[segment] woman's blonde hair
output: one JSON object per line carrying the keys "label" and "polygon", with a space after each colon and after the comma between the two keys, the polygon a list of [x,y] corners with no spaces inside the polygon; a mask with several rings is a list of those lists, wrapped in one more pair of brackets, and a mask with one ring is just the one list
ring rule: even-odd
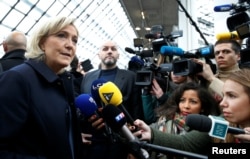
{"label": "woman's blonde hair", "polygon": [[250,100],[250,68],[243,68],[241,69],[230,74],[230,75],[227,79],[227,80],[231,80],[238,83],[243,86],[245,92],[248,94]]}
{"label": "woman's blonde hair", "polygon": [[25,54],[26,58],[31,59],[44,60],[45,55],[43,50],[41,48],[41,44],[45,41],[47,37],[53,34],[57,33],[65,27],[69,25],[73,25],[76,29],[77,30],[77,34],[79,34],[79,33],[75,25],[74,24],[75,20],[74,18],[64,17],[54,17],[56,18],[51,18],[38,28],[37,29],[31,36],[30,40],[27,47],[27,53]]}

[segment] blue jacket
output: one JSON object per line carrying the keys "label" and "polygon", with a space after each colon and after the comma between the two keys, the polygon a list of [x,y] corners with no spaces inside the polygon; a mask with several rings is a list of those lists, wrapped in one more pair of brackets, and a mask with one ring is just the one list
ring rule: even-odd
{"label": "blue jacket", "polygon": [[73,89],[72,76],[66,72],[59,76],[57,75],[42,62],[30,60],[5,72],[0,77],[0,148],[0,158],[33,159],[39,158],[40,159],[74,159],[79,159],[79,154],[78,149],[81,143],[81,137],[74,102],[74,94]]}

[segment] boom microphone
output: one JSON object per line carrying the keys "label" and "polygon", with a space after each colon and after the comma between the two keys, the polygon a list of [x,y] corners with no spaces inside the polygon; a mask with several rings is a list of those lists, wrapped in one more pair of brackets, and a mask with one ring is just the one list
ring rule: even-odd
{"label": "boom microphone", "polygon": [[215,6],[214,9],[215,12],[225,12],[229,11],[235,7],[235,5],[233,4],[225,4],[223,5]]}
{"label": "boom microphone", "polygon": [[[126,123],[126,118],[124,114],[115,106],[111,104],[108,104],[103,108],[102,113],[103,117],[108,125],[110,126],[113,131],[117,132],[121,132],[123,136],[131,142],[133,141],[138,142],[139,142],[139,139],[131,133],[131,131],[127,128]],[[148,158],[149,156],[148,152],[143,149],[137,148],[132,148],[132,149],[137,151],[133,154],[135,155],[139,158],[144,159]]]}
{"label": "boom microphone", "polygon": [[99,95],[99,87],[101,87],[104,83],[108,82],[104,79],[98,79],[94,81],[93,80],[91,87],[91,94],[96,103],[98,107],[101,107],[103,105],[101,99]]}
{"label": "boom microphone", "polygon": [[160,53],[163,55],[170,55],[183,56],[185,52],[184,51],[184,50],[178,47],[168,46],[162,46],[160,50]]}
{"label": "boom microphone", "polygon": [[137,55],[143,57],[153,57],[153,50],[148,50],[136,51],[128,47],[125,47],[125,51],[129,53]]}
{"label": "boom microphone", "polygon": [[208,117],[204,115],[196,114],[190,114],[185,118],[186,122],[185,122],[188,127],[192,129],[204,132],[209,132],[209,135],[216,138],[225,139],[227,133],[238,134],[245,134],[245,131],[242,129],[237,128],[229,126],[229,122],[224,119],[225,118],[209,115]]}
{"label": "boom microphone", "polygon": [[162,46],[160,50],[160,53],[165,56],[168,55],[174,55],[188,58],[203,57],[212,57],[214,56],[213,51],[214,53],[213,46],[214,45],[210,45],[196,49],[191,50],[189,51],[185,51],[182,49],[178,47],[168,46]]}
{"label": "boom microphone", "polygon": [[240,38],[237,32],[238,31],[235,31],[231,32],[225,32],[217,34],[216,37],[217,40],[231,40],[229,39],[236,40],[240,40]]}
{"label": "boom microphone", "polygon": [[136,54],[136,52],[132,49],[128,47],[125,47],[125,51],[132,54]]}

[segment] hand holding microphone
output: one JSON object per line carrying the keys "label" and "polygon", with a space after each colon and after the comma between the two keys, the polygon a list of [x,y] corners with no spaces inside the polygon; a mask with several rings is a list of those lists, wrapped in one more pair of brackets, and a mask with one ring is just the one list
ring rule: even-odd
{"label": "hand holding microphone", "polygon": [[232,127],[229,126],[229,122],[224,119],[224,118],[216,116],[209,115],[208,117],[204,115],[196,114],[189,114],[186,118],[186,124],[189,128],[200,131],[204,132],[208,132],[210,136],[221,139],[225,139],[227,133],[238,134],[244,134],[246,133],[243,129]]}
{"label": "hand holding microphone", "polygon": [[80,94],[75,100],[75,104],[76,106],[87,119],[88,117],[88,121],[92,123],[92,126],[98,130],[103,128],[104,126],[103,120],[104,119],[100,118],[100,109],[99,111],[95,101],[92,97],[91,95],[87,94]]}
{"label": "hand holding microphone", "polygon": [[113,83],[111,82],[105,82],[99,89],[99,95],[102,101],[106,105],[111,104],[118,107],[118,108],[122,110],[122,111],[126,116],[128,120],[128,122],[132,125],[134,124],[134,120],[127,110],[126,109],[122,104],[123,100],[122,98],[122,94],[118,87]]}
{"label": "hand holding microphone", "polygon": [[136,136],[134,136],[128,128],[126,124],[126,117],[124,113],[119,109],[115,106],[111,104],[107,104],[104,108],[102,112],[104,118],[106,122],[111,128],[113,131],[118,132],[119,132],[130,142],[132,146],[130,147],[133,155],[137,158],[140,159],[147,159],[149,156],[148,152],[140,147],[139,140]]}

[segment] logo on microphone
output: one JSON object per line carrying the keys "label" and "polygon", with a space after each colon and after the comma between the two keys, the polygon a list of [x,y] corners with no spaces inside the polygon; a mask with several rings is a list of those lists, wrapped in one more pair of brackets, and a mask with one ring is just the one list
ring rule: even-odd
{"label": "logo on microphone", "polygon": [[110,102],[112,98],[114,93],[113,92],[111,93],[102,93],[103,96],[107,103],[111,103]]}
{"label": "logo on microphone", "polygon": [[124,118],[125,116],[123,112],[120,113],[120,114],[115,117],[115,120],[118,122]]}

